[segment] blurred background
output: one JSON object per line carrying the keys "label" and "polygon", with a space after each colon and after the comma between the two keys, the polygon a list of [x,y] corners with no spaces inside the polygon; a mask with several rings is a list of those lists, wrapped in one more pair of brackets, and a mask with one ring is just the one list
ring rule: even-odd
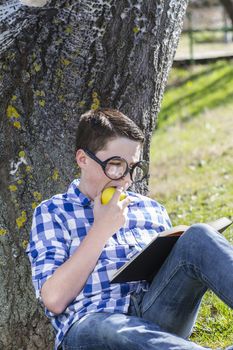
{"label": "blurred background", "polygon": [[201,0],[190,0],[185,19],[182,36],[180,42],[175,59],[177,61],[183,62],[188,60],[201,62],[205,62],[211,58],[216,60],[219,58],[229,57],[233,58],[233,34],[232,30],[233,20],[233,0],[211,0],[207,1]]}
{"label": "blurred background", "polygon": [[[151,148],[151,159],[149,195],[167,207],[173,225],[212,221],[225,215],[233,220],[233,0],[221,1],[216,0],[208,1],[196,0],[189,3],[182,34],[170,75],[159,116],[158,126],[154,133]],[[196,325],[191,338],[194,342],[213,348],[223,348],[233,344],[233,311],[222,302],[211,292],[207,292],[204,298]],[[233,245],[233,229],[231,226],[224,234]]]}

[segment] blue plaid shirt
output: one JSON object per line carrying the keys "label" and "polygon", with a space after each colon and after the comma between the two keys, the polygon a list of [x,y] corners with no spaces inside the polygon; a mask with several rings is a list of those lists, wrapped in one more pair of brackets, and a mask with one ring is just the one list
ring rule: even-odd
{"label": "blue plaid shirt", "polygon": [[[130,293],[138,291],[142,288],[147,290],[149,286],[146,281],[110,284],[109,280],[113,273],[152,240],[157,233],[171,227],[171,223],[164,207],[150,198],[131,192],[127,192],[132,200],[128,207],[127,223],[108,240],[91,275],[89,276],[83,289],[65,310],[62,314],[56,315],[45,308],[46,315],[50,318],[56,333],[55,350],[59,347],[66,333],[73,323],[89,313],[96,312],[127,313],[130,300]],[[51,277],[55,270],[65,262],[74,252],[87,234],[93,223],[93,202],[78,189],[79,179],[75,179],[70,185],[67,192],[63,194],[58,194],[49,199],[44,201],[35,209],[29,243],[26,251],[30,260],[32,271],[32,279],[36,294],[41,303],[40,292],[43,283]]]}

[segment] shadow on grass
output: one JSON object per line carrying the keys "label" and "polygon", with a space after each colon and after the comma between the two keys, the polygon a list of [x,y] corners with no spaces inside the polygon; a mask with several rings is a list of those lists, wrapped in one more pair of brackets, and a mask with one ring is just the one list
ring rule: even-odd
{"label": "shadow on grass", "polygon": [[[172,102],[163,107],[159,115],[160,123],[167,121],[170,117],[175,115],[179,112],[179,120],[185,121],[197,115],[205,109],[212,109],[225,104],[229,103],[233,98],[233,90],[232,86],[233,76],[233,66],[229,66],[225,65],[220,67],[224,69],[224,72],[218,74],[222,75],[214,79],[211,77],[211,73],[209,69],[205,70],[205,75],[208,70],[208,77],[206,77],[206,81],[204,83],[203,80],[204,74],[199,74],[200,83],[198,80],[198,74],[194,76],[194,80],[191,78],[185,81],[189,81],[193,84],[192,87],[188,93],[186,91],[188,86],[183,86],[184,94],[181,89],[176,95],[175,87],[173,88],[174,92],[174,98]],[[219,70],[218,66],[217,69],[212,70],[213,76]],[[203,84],[205,86],[203,88],[199,88],[199,84]],[[185,112],[187,110],[188,112],[182,114],[182,108]],[[165,94],[165,103],[166,101],[166,92]],[[172,94],[171,88],[170,90],[171,92],[167,92]],[[178,93],[181,97],[177,97]]]}
{"label": "shadow on grass", "polygon": [[[222,69],[226,65],[226,61],[221,61],[223,62],[218,62],[217,64],[213,64],[209,65],[201,70],[200,72],[194,73],[192,75],[190,65],[186,67],[187,71],[190,71],[190,75],[187,76],[183,78],[177,77],[176,79],[172,79],[172,80],[169,84],[169,81],[166,90],[167,91],[171,90],[176,87],[180,87],[185,84],[189,81],[193,81],[192,82],[204,76],[207,76],[213,73],[213,71],[217,72],[215,71]],[[233,62],[232,60],[232,64],[233,66]]]}

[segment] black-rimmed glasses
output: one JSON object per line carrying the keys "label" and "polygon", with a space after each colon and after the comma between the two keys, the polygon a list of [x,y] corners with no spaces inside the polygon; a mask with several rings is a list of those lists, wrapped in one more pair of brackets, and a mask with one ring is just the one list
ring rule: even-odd
{"label": "black-rimmed glasses", "polygon": [[149,164],[146,160],[142,160],[136,163],[131,167],[130,167],[125,159],[118,156],[114,156],[105,160],[106,161],[101,161],[95,154],[87,149],[83,149],[88,156],[99,164],[102,168],[106,176],[112,180],[118,180],[124,177],[129,173],[132,181],[134,183],[136,183],[141,181],[148,176]]}

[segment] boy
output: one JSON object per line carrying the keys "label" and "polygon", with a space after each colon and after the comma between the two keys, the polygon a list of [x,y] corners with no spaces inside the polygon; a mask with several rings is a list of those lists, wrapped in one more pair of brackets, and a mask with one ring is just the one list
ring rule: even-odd
{"label": "boy", "polygon": [[[125,200],[119,200],[121,193],[134,182],[141,181],[147,176],[148,170],[147,163],[141,159],[144,136],[136,124],[119,111],[110,109],[99,110],[86,112],[80,119],[76,136],[76,160],[81,172],[81,178],[73,181],[69,187],[67,193],[55,195],[50,199],[44,201],[35,209],[29,246],[27,250],[32,266],[32,276],[37,296],[45,307],[46,315],[50,317],[56,332],[55,348],[96,350],[113,349],[180,349],[204,349],[187,340],[194,324],[202,297],[209,287],[232,308],[233,304],[233,249],[225,239],[208,225],[201,224],[193,225],[178,241],[168,258],[150,285],[145,281],[116,284],[109,284],[109,277],[132,256],[150,242],[156,232],[168,229],[171,224],[165,208],[150,198],[128,191]],[[101,194],[104,189],[111,186],[116,187],[116,191],[107,206],[101,204]]]}

